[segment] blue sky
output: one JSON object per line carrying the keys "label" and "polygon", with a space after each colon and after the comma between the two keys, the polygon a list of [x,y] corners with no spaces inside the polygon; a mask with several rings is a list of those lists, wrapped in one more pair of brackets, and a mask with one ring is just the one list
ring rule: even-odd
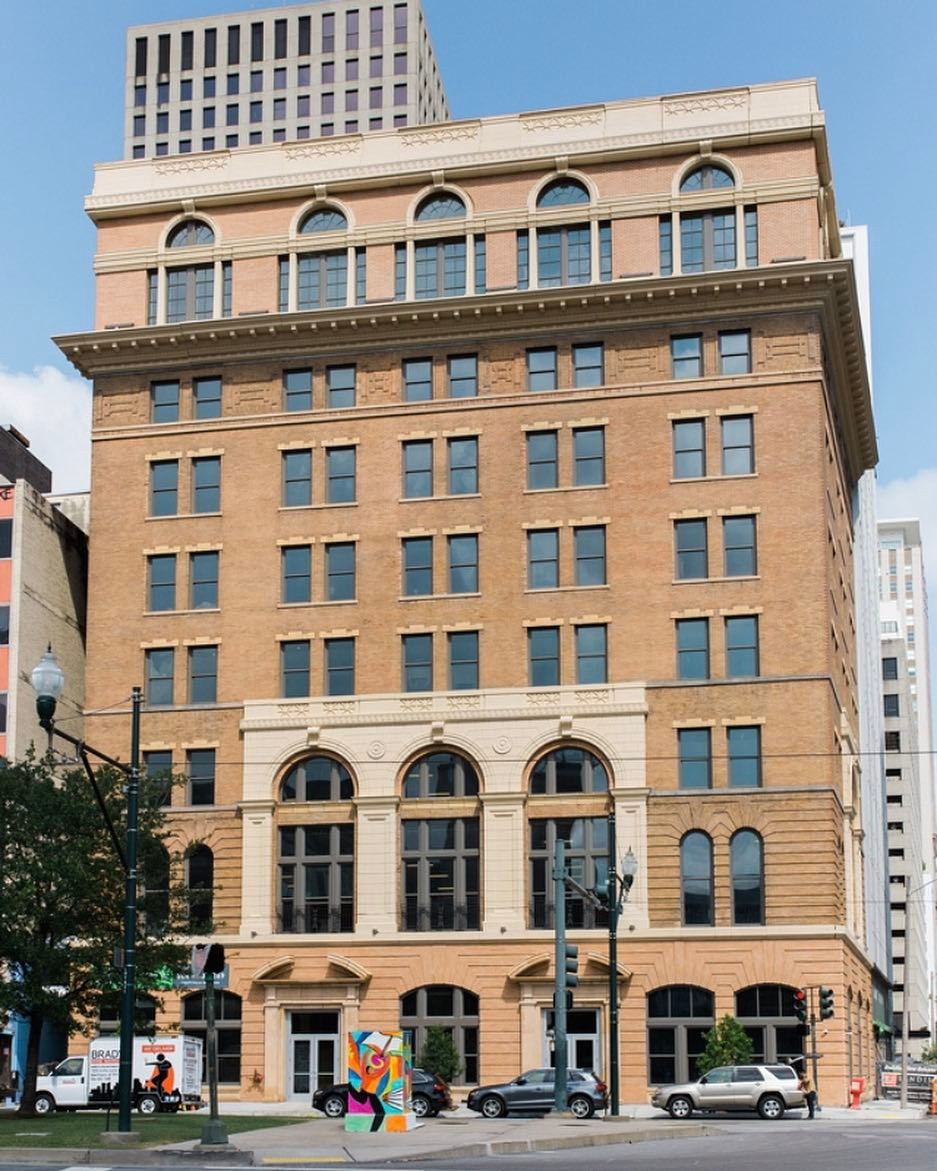
{"label": "blue sky", "polygon": [[[932,74],[937,46],[937,5],[930,0],[898,3],[782,0],[770,5],[730,0],[709,7],[683,0],[577,0],[423,0],[454,116],[471,116],[816,75],[827,118],[840,218],[871,227],[876,411],[881,458],[879,477],[890,512],[921,514],[937,545],[937,462],[931,352],[937,264],[937,218],[927,210],[937,177]],[[36,453],[54,467],[57,491],[86,487],[85,446],[75,442],[87,413],[87,392],[49,340],[51,334],[83,330],[91,325],[93,232],[81,205],[92,184],[94,163],[121,157],[125,28],[129,24],[272,5],[212,0],[44,0],[6,6],[0,50],[0,258],[0,423],[14,421],[32,436]]]}

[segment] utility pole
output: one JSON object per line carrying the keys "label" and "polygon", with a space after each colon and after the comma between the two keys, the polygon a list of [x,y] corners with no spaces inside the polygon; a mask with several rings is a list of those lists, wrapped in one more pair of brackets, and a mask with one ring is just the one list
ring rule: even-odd
{"label": "utility pole", "polygon": [[566,1112],[567,1104],[567,1068],[568,1056],[567,1043],[566,974],[567,956],[566,933],[566,888],[565,843],[558,835],[555,845],[553,878],[554,883],[555,963],[554,998],[554,1111],[558,1113]]}
{"label": "utility pole", "polygon": [[816,1109],[820,1110],[818,1070],[818,1045],[816,1003],[817,989],[812,986],[808,989],[810,1001],[810,1031],[811,1045],[812,1079],[817,1096]]}

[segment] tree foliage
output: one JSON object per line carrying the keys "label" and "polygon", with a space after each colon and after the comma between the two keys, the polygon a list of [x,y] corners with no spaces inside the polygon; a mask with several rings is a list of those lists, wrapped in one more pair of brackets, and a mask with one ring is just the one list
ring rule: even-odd
{"label": "tree foliage", "polygon": [[[123,941],[125,874],[84,771],[53,772],[48,761],[29,760],[0,768],[0,1010],[27,1019],[30,1030],[21,1112],[28,1115],[33,1111],[40,1031],[45,1022],[73,1032],[95,1021],[102,1001],[121,987],[121,971],[114,965]],[[173,932],[183,927],[189,909],[183,892],[170,886],[163,813],[157,801],[148,798],[145,787],[140,800],[138,849],[139,881],[136,977],[138,990],[156,988],[158,971],[182,971],[188,950],[173,940]],[[116,770],[102,769],[95,775],[120,843],[126,842],[125,778]]]}
{"label": "tree foliage", "polygon": [[726,1014],[704,1036],[705,1045],[703,1051],[697,1058],[698,1073],[702,1075],[719,1066],[749,1063],[752,1059],[753,1049],[752,1041],[738,1020],[730,1014]]}
{"label": "tree foliage", "polygon": [[443,1026],[430,1026],[427,1031],[424,1045],[417,1062],[418,1066],[434,1074],[446,1082],[452,1082],[462,1070],[462,1062],[450,1029]]}

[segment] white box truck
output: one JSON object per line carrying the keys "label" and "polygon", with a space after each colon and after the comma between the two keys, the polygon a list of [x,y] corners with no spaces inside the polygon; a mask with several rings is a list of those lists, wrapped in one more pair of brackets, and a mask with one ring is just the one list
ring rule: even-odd
{"label": "white box truck", "polygon": [[[134,1038],[132,1064],[132,1104],[143,1114],[178,1111],[181,1106],[201,1106],[202,1042],[200,1038],[177,1034]],[[37,1078],[36,1112],[44,1114],[57,1109],[67,1111],[112,1107],[118,1104],[120,1037],[112,1036],[92,1039],[87,1055],[65,1057],[48,1076]]]}

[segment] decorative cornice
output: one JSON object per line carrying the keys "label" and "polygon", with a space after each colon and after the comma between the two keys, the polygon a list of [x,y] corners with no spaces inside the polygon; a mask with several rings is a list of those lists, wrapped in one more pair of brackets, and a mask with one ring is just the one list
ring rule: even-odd
{"label": "decorative cornice", "polygon": [[156,173],[162,175],[184,174],[227,169],[230,161],[230,156],[226,154],[221,155],[208,153],[200,153],[189,156],[176,157],[162,161],[155,161],[153,165]]}
{"label": "decorative cornice", "polygon": [[663,115],[672,117],[678,115],[696,113],[705,111],[744,108],[749,100],[748,90],[739,90],[734,92],[712,92],[694,96],[688,95],[677,98],[662,98]]}

